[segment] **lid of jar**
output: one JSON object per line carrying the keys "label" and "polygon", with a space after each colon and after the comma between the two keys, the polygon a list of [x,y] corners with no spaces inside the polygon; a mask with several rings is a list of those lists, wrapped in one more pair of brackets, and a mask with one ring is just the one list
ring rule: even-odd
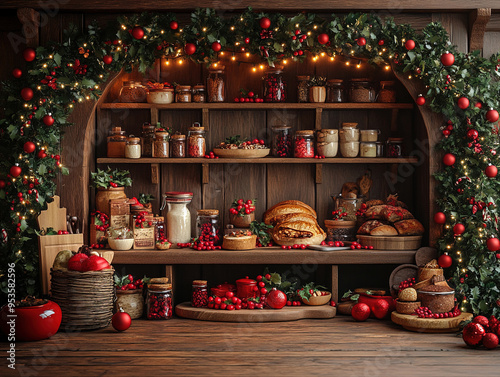
{"label": "lid of jar", "polygon": [[166,191],[165,196],[167,202],[178,203],[188,203],[192,200],[193,196],[193,193],[189,192],[167,192]]}
{"label": "lid of jar", "polygon": [[171,135],[171,138],[175,140],[184,140],[186,139],[186,135],[182,134],[173,134],[175,135]]}
{"label": "lid of jar", "polygon": [[156,138],[159,139],[166,138],[170,135],[169,134],[168,132],[158,131],[155,134]]}
{"label": "lid of jar", "polygon": [[176,88],[177,91],[186,91],[191,90],[191,86],[187,85],[178,85]]}
{"label": "lid of jar", "polygon": [[129,137],[128,139],[127,137],[127,142],[135,144],[136,143],[140,143],[140,141],[141,139],[137,137]]}
{"label": "lid of jar", "polygon": [[378,133],[376,134],[380,133],[380,130],[379,129],[369,129],[365,130],[360,130],[360,133]]}
{"label": "lid of jar", "polygon": [[390,137],[386,140],[389,142],[402,142],[403,140],[403,138],[395,137]]}
{"label": "lid of jar", "polygon": [[115,133],[123,132],[121,128],[122,127],[116,126],[111,128],[111,132],[117,132]]}
{"label": "lid of jar", "polygon": [[149,282],[149,284],[164,284],[168,283],[169,279],[168,277],[162,277],[158,278],[151,278]]}
{"label": "lid of jar", "polygon": [[284,130],[288,130],[292,128],[290,126],[282,125],[275,125],[277,126],[272,126],[272,130],[280,131]]}
{"label": "lid of jar", "polygon": [[331,79],[327,80],[327,83],[336,84],[340,84],[344,82],[344,80],[342,79]]}
{"label": "lid of jar", "polygon": [[154,131],[155,127],[155,126],[148,122],[144,122],[142,126],[143,129],[151,130],[152,128]]}
{"label": "lid of jar", "polygon": [[205,130],[204,127],[200,127],[192,126],[193,127],[189,127],[188,130],[189,131],[201,132]]}
{"label": "lid of jar", "polygon": [[201,209],[197,211],[197,214],[200,216],[218,216],[219,214],[219,210],[215,209]]}
{"label": "lid of jar", "polygon": [[305,136],[312,136],[314,135],[314,131],[312,130],[300,130],[295,132],[296,135]]}
{"label": "lid of jar", "polygon": [[257,283],[257,281],[253,279],[247,278],[243,278],[236,280],[237,285],[238,284],[247,285],[256,285]]}
{"label": "lid of jar", "polygon": [[330,134],[337,134],[338,132],[338,130],[336,129],[321,129],[320,132]]}
{"label": "lid of jar", "polygon": [[194,280],[192,283],[192,285],[203,286],[203,285],[207,285],[207,280]]}
{"label": "lid of jar", "polygon": [[380,81],[380,85],[385,86],[390,86],[395,85],[395,81],[390,81],[391,80],[387,81]]}
{"label": "lid of jar", "polygon": [[310,80],[310,76],[305,75],[303,76],[297,76],[297,80],[300,81]]}
{"label": "lid of jar", "polygon": [[346,122],[348,123],[342,123],[342,127],[345,128],[356,128],[358,124],[359,123],[350,123]]}
{"label": "lid of jar", "polygon": [[194,85],[193,88],[195,90],[205,90],[205,86],[202,84],[196,84],[198,85]]}
{"label": "lid of jar", "polygon": [[169,284],[149,284],[148,286],[148,290],[153,291],[167,291],[172,289],[172,284],[168,283]]}

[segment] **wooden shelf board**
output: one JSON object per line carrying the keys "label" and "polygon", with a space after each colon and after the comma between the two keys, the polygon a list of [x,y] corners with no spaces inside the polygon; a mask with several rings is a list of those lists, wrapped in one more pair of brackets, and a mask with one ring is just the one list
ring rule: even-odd
{"label": "wooden shelf board", "polygon": [[164,250],[142,250],[114,251],[113,264],[163,264],[168,265],[189,264],[307,264],[392,264],[415,263],[415,256],[416,250],[398,251],[366,250],[352,250],[324,252],[307,249],[297,249],[285,250],[278,247],[268,247],[242,251],[219,250],[211,251],[199,251],[188,248]]}
{"label": "wooden shelf board", "polygon": [[194,164],[192,163],[204,164],[292,164],[380,164],[418,163],[418,158],[414,157],[392,158],[341,158],[343,157],[333,158],[318,159],[312,158],[276,158],[272,157],[245,159],[223,158],[216,159],[200,158],[142,158],[138,159],[120,158],[106,158],[97,158],[97,164],[159,164]]}

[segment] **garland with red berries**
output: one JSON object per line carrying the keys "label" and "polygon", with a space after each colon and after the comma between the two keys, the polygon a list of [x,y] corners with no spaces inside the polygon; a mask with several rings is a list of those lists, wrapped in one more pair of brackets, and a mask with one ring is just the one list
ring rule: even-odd
{"label": "garland with red berries", "polygon": [[451,45],[447,33],[440,24],[432,23],[418,33],[408,25],[396,25],[392,19],[382,20],[375,15],[355,13],[325,17],[302,13],[290,18],[278,13],[258,13],[249,9],[231,18],[222,18],[212,9],[199,9],[191,14],[191,23],[180,25],[174,13],[129,15],[118,18],[115,29],[110,36],[92,23],[83,34],[76,29],[66,30],[63,43],[24,50],[26,69],[14,69],[13,79],[2,83],[4,119],[0,120],[1,155],[0,176],[0,271],[2,292],[7,293],[7,265],[14,264],[17,276],[25,277],[16,281],[17,295],[36,294],[38,283],[38,256],[35,231],[37,216],[54,194],[56,175],[69,173],[61,161],[59,147],[62,130],[69,125],[67,117],[79,102],[98,99],[109,72],[135,68],[144,73],[158,59],[187,59],[206,64],[218,62],[224,54],[243,60],[247,54],[257,56],[271,66],[289,60],[301,61],[307,58],[336,57],[362,59],[374,64],[394,66],[396,70],[423,81],[427,89],[416,101],[418,105],[428,105],[447,120],[440,126],[444,137],[437,147],[446,152],[442,171],[437,174],[440,212],[436,214],[435,223],[443,225],[443,237],[439,240],[440,264],[444,267],[453,266],[453,280],[463,308],[486,314],[500,314],[500,262],[496,200],[500,187],[497,178],[498,116],[500,87],[499,82],[499,57],[482,58],[478,52],[463,54]]}

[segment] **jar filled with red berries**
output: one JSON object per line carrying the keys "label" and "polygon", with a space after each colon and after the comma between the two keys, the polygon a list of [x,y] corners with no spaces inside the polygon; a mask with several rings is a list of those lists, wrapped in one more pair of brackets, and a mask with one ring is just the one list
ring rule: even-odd
{"label": "jar filled with red berries", "polygon": [[198,122],[193,127],[189,127],[188,132],[187,144],[188,156],[189,157],[201,158],[205,156],[206,150],[206,146],[205,131],[204,127],[200,127]]}
{"label": "jar filled with red berries", "polygon": [[272,128],[273,135],[272,144],[272,155],[276,157],[292,157],[292,131],[291,127],[287,126],[276,126]]}
{"label": "jar filled with red berries", "polygon": [[221,236],[220,225],[219,210],[213,209],[202,209],[197,211],[197,233],[196,235],[199,241],[206,243],[206,246],[216,246],[220,245],[222,240]]}
{"label": "jar filled with red berries", "polygon": [[172,318],[173,313],[172,292],[172,284],[149,284],[147,292],[147,297],[146,301],[147,305],[147,319],[168,319]]}
{"label": "jar filled with red berries", "polygon": [[282,76],[283,71],[280,68],[276,67],[267,70],[263,77],[263,97],[266,102],[286,102],[286,83]]}
{"label": "jar filled with red berries", "polygon": [[208,303],[208,288],[206,280],[194,280],[192,284],[192,298],[191,305],[194,307],[206,307]]}
{"label": "jar filled with red berries", "polygon": [[314,131],[310,130],[302,130],[300,131],[296,131],[295,135],[294,150],[294,158],[314,158]]}

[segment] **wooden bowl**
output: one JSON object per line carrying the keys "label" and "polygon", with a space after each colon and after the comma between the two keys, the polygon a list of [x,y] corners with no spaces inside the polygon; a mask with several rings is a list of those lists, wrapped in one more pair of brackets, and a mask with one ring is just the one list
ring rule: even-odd
{"label": "wooden bowl", "polygon": [[214,148],[213,151],[216,156],[223,158],[245,159],[260,158],[266,157],[270,152],[270,148],[262,149],[228,149]]}
{"label": "wooden bowl", "polygon": [[303,298],[302,297],[302,302],[307,305],[315,306],[324,305],[330,302],[331,296],[332,296],[330,292],[328,295],[320,296],[312,296],[307,300]]}
{"label": "wooden bowl", "polygon": [[372,246],[376,250],[387,250],[391,251],[402,250],[415,250],[419,248],[421,244],[422,236],[378,236],[362,235],[358,234],[357,237],[359,241],[362,246]]}

